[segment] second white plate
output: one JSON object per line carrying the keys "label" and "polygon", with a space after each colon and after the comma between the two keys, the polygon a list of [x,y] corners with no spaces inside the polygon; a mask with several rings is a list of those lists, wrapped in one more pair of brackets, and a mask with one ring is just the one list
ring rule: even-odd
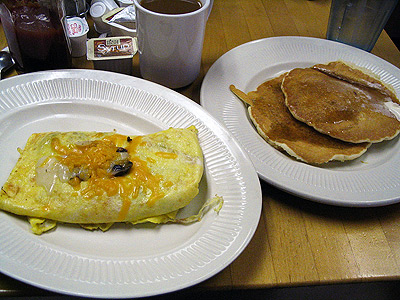
{"label": "second white plate", "polygon": [[386,83],[392,85],[398,95],[400,95],[400,70],[389,63],[367,52],[339,43],[321,39],[302,37],[274,37],[246,43],[231,50],[219,58],[212,66],[206,75],[201,88],[201,103],[209,112],[223,123],[248,153],[260,177],[266,181],[286,191],[308,199],[328,204],[343,206],[380,206],[400,202],[400,143],[398,138],[371,146],[365,154],[356,160],[344,163],[334,162],[318,167],[299,162],[278,151],[266,143],[256,130],[249,119],[245,105],[230,92],[229,85],[233,84],[242,91],[248,92],[254,90],[265,81],[297,67],[309,67],[317,63],[325,63],[337,60],[347,61],[368,69],[379,76]]}

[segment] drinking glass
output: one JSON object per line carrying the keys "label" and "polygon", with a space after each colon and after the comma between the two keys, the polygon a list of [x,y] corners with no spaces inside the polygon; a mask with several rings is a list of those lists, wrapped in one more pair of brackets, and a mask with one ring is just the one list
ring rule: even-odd
{"label": "drinking glass", "polygon": [[327,38],[331,40],[337,41],[348,44],[367,51],[371,51],[374,46],[397,3],[399,0],[332,0],[329,20],[327,32]]}

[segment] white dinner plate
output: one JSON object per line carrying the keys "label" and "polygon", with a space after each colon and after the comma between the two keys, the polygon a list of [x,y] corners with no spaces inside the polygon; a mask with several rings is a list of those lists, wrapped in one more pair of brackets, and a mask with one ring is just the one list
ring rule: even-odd
{"label": "white dinner plate", "polygon": [[201,88],[201,105],[224,124],[248,153],[260,177],[264,180],[286,191],[307,199],[333,205],[362,207],[367,206],[381,206],[400,202],[400,151],[399,138],[372,145],[364,155],[354,161],[344,162],[331,162],[319,167],[297,161],[280,152],[265,142],[257,132],[248,116],[246,107],[229,89],[230,84],[247,93],[255,89],[265,81],[297,67],[309,67],[317,63],[326,63],[337,60],[347,61],[370,70],[379,76],[386,83],[392,85],[398,95],[400,95],[400,70],[389,63],[367,52],[339,43],[321,39],[302,37],[274,37],[254,41],[239,46],[227,52],[213,64],[206,75]]}
{"label": "white dinner plate", "polygon": [[146,134],[174,127],[184,128],[194,124],[198,129],[200,143],[204,153],[205,171],[200,187],[200,192],[190,205],[181,211],[181,217],[195,213],[205,200],[216,195],[223,197],[225,202],[219,213],[209,210],[201,221],[188,225],[171,224],[159,225],[144,224],[140,225],[116,224],[107,232],[85,230],[75,225],[60,224],[54,231],[38,236],[32,234],[26,218],[0,211],[0,271],[23,282],[52,291],[71,295],[110,298],[121,298],[151,296],[178,290],[198,283],[212,276],[230,264],[246,246],[255,232],[259,219],[262,201],[260,183],[256,172],[246,154],[228,131],[199,105],[178,93],[156,84],[130,76],[107,72],[88,70],[61,70],[20,75],[0,82],[0,154],[2,165],[0,180],[3,184],[19,156],[17,148],[23,147],[28,137],[34,132],[55,131],[116,131],[125,134]]}

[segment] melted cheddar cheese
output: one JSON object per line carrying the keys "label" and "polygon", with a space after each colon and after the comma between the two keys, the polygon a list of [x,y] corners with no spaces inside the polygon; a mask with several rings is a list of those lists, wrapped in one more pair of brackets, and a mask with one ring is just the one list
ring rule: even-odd
{"label": "melted cheddar cheese", "polygon": [[[88,185],[81,191],[81,195],[86,198],[92,198],[96,196],[100,196],[104,193],[111,197],[119,194],[123,201],[119,215],[118,220],[124,220],[128,212],[132,200],[138,196],[140,189],[147,189],[151,191],[151,195],[147,203],[150,206],[154,205],[155,201],[161,198],[165,195],[161,190],[160,186],[161,176],[154,176],[149,169],[146,162],[135,156],[136,149],[142,142],[142,137],[138,136],[130,139],[126,149],[130,156],[133,164],[132,168],[126,176],[117,177],[112,175],[109,171],[111,163],[118,159],[117,150],[119,147],[115,144],[121,144],[129,139],[125,136],[117,134],[99,140],[71,145],[61,145],[58,138],[53,138],[50,144],[57,155],[56,157],[60,163],[68,168],[70,172],[77,168],[81,168],[86,169],[89,174]],[[160,152],[156,152],[157,156],[170,159],[175,159],[179,156],[174,153]],[[76,182],[76,176],[68,182],[75,186],[81,184]]]}

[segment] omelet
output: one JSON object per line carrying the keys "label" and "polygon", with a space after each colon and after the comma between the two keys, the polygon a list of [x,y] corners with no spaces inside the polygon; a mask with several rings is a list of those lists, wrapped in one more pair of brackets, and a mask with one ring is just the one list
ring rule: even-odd
{"label": "omelet", "polygon": [[162,223],[174,219],[176,212],[190,203],[199,191],[199,184],[203,174],[203,154],[198,140],[196,127],[192,126],[186,129],[174,128],[147,135],[129,136],[113,132],[56,132],[36,133],[30,136],[24,149],[20,151],[20,157],[0,193],[0,209],[19,215],[28,216],[35,234],[54,228],[55,222],[76,223],[90,229],[99,228],[106,230],[114,223],[119,222],[141,223],[147,221]]}

